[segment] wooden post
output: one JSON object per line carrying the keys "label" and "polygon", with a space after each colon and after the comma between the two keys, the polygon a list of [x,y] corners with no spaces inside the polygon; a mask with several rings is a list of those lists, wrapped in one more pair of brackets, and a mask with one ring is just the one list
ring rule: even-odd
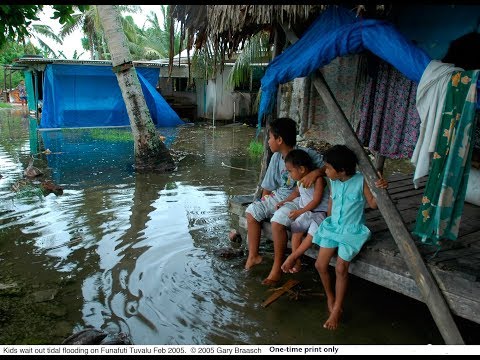
{"label": "wooden post", "polygon": [[[398,210],[392,201],[386,189],[380,189],[375,186],[375,182],[378,178],[377,173],[369,158],[340,106],[334,96],[320,71],[317,70],[313,79],[314,85],[322,98],[327,108],[335,118],[347,146],[354,151],[359,160],[359,166],[369,186],[377,201],[378,207],[416,283],[424,300],[428,307],[446,344],[451,345],[463,345],[464,341],[454,321],[449,308],[438,286],[429,270],[425,264]],[[282,25],[289,41],[293,43],[299,39],[290,29]]]}
{"label": "wooden post", "polygon": [[[261,164],[261,169],[259,177],[259,181],[254,196],[253,200],[260,198],[263,191],[261,185],[264,177],[270,160],[273,154],[270,149],[268,143],[269,135],[267,130],[269,124],[269,120],[276,116],[277,111],[275,107],[272,113],[266,116],[265,131],[263,142],[264,149]],[[272,60],[281,52],[280,47],[279,32],[277,27],[275,27],[274,46],[272,56]],[[278,95],[278,89],[277,91],[277,97]]]}
{"label": "wooden post", "polygon": [[383,174],[385,160],[385,156],[380,155],[378,152],[375,155],[375,166],[376,170]]}
{"label": "wooden post", "polygon": [[37,70],[33,70],[34,78],[34,97],[35,115],[36,119],[40,118],[39,117],[38,108],[38,99],[39,95],[38,82],[38,74]]}
{"label": "wooden post", "polygon": [[4,75],[4,86],[5,98],[5,102],[8,103],[10,102],[9,95],[9,91],[7,89],[7,82],[6,78],[7,78],[6,66],[3,67]]}

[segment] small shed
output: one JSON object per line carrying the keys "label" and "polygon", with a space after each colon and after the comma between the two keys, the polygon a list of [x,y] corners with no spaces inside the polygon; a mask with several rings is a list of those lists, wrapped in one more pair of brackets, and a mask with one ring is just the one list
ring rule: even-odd
{"label": "small shed", "polygon": [[[50,59],[35,57],[24,57],[15,60],[15,67],[22,67],[25,74],[29,107],[30,111],[35,113],[39,122],[38,130],[83,127],[100,127],[129,126],[129,120],[125,104],[113,69],[111,61],[95,60],[68,60]],[[184,123],[156,89],[160,68],[157,63],[142,61],[133,61],[154,125],[160,127],[178,126]]]}

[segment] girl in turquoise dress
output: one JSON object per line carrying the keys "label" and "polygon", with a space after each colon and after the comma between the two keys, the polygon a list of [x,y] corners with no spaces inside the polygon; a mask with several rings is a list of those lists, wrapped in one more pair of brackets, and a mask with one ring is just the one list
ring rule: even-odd
{"label": "girl in turquoise dress", "polygon": [[[315,266],[318,271],[325,290],[330,315],[323,327],[332,330],[338,327],[348,282],[348,270],[350,262],[356,256],[370,236],[370,231],[365,225],[365,217],[364,210],[366,201],[372,209],[377,208],[377,203],[362,174],[356,171],[357,158],[354,152],[344,145],[336,145],[325,152],[324,157],[326,168],[326,174],[330,181],[331,193],[328,206],[327,217],[320,225],[313,238],[312,242],[320,246]],[[336,277],[335,287],[333,289],[329,272],[329,263],[338,248],[338,252],[335,269]],[[374,184],[379,188],[387,188],[388,182],[381,176]]]}

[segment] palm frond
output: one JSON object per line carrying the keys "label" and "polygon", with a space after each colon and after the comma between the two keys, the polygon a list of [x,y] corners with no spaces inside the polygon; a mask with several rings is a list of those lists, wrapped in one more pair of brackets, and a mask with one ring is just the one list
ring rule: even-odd
{"label": "palm frond", "polygon": [[76,30],[82,27],[85,18],[85,14],[81,13],[79,14],[73,14],[72,17],[73,21],[71,22],[66,22],[62,27],[60,33],[60,37],[64,38],[65,37],[71,34]]}
{"label": "palm frond", "polygon": [[40,35],[42,35],[48,38],[52,39],[56,42],[60,44],[62,43],[62,41],[53,31],[50,26],[46,25],[36,24],[32,24],[32,30],[36,33]]}
{"label": "palm frond", "polygon": [[37,40],[39,43],[40,47],[44,53],[45,54],[47,54],[46,58],[47,57],[50,55],[52,55],[55,59],[57,56],[54,50],[50,48],[51,47],[42,40],[43,39],[37,38]]}
{"label": "palm frond", "polygon": [[142,12],[142,9],[140,5],[117,5],[118,9],[121,13],[133,13],[137,14]]}
{"label": "palm frond", "polygon": [[128,17],[121,17],[121,20],[122,28],[127,38],[130,42],[137,42],[138,29],[131,16],[126,16]]}
{"label": "palm frond", "polygon": [[226,86],[236,87],[249,80],[252,74],[252,69],[251,64],[255,62],[261,62],[266,60],[264,59],[270,59],[269,34],[265,32],[259,32],[251,37],[244,47],[242,51],[238,56],[229,74],[226,84]]}

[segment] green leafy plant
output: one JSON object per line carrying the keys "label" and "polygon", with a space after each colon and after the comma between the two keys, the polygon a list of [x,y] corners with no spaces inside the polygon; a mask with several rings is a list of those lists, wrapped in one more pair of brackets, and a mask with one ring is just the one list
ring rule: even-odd
{"label": "green leafy plant", "polygon": [[263,154],[263,150],[264,148],[263,143],[255,139],[250,142],[248,147],[248,151],[250,155],[255,157],[260,156]]}
{"label": "green leafy plant", "polygon": [[112,141],[113,142],[129,142],[133,141],[133,136],[131,132],[127,131],[118,130],[112,129],[90,129],[90,136],[95,139]]}
{"label": "green leafy plant", "polygon": [[42,191],[39,187],[28,184],[23,186],[16,192],[16,198],[23,199],[32,199],[36,197],[40,198],[40,200],[44,196]]}
{"label": "green leafy plant", "polygon": [[[237,57],[235,61],[234,65],[229,73],[226,86],[237,87],[246,82],[249,82],[252,75],[253,68],[252,63],[261,63],[265,62],[268,63],[271,57],[271,53],[269,45],[269,33],[261,31],[251,37]],[[262,73],[263,70],[259,69]]]}

